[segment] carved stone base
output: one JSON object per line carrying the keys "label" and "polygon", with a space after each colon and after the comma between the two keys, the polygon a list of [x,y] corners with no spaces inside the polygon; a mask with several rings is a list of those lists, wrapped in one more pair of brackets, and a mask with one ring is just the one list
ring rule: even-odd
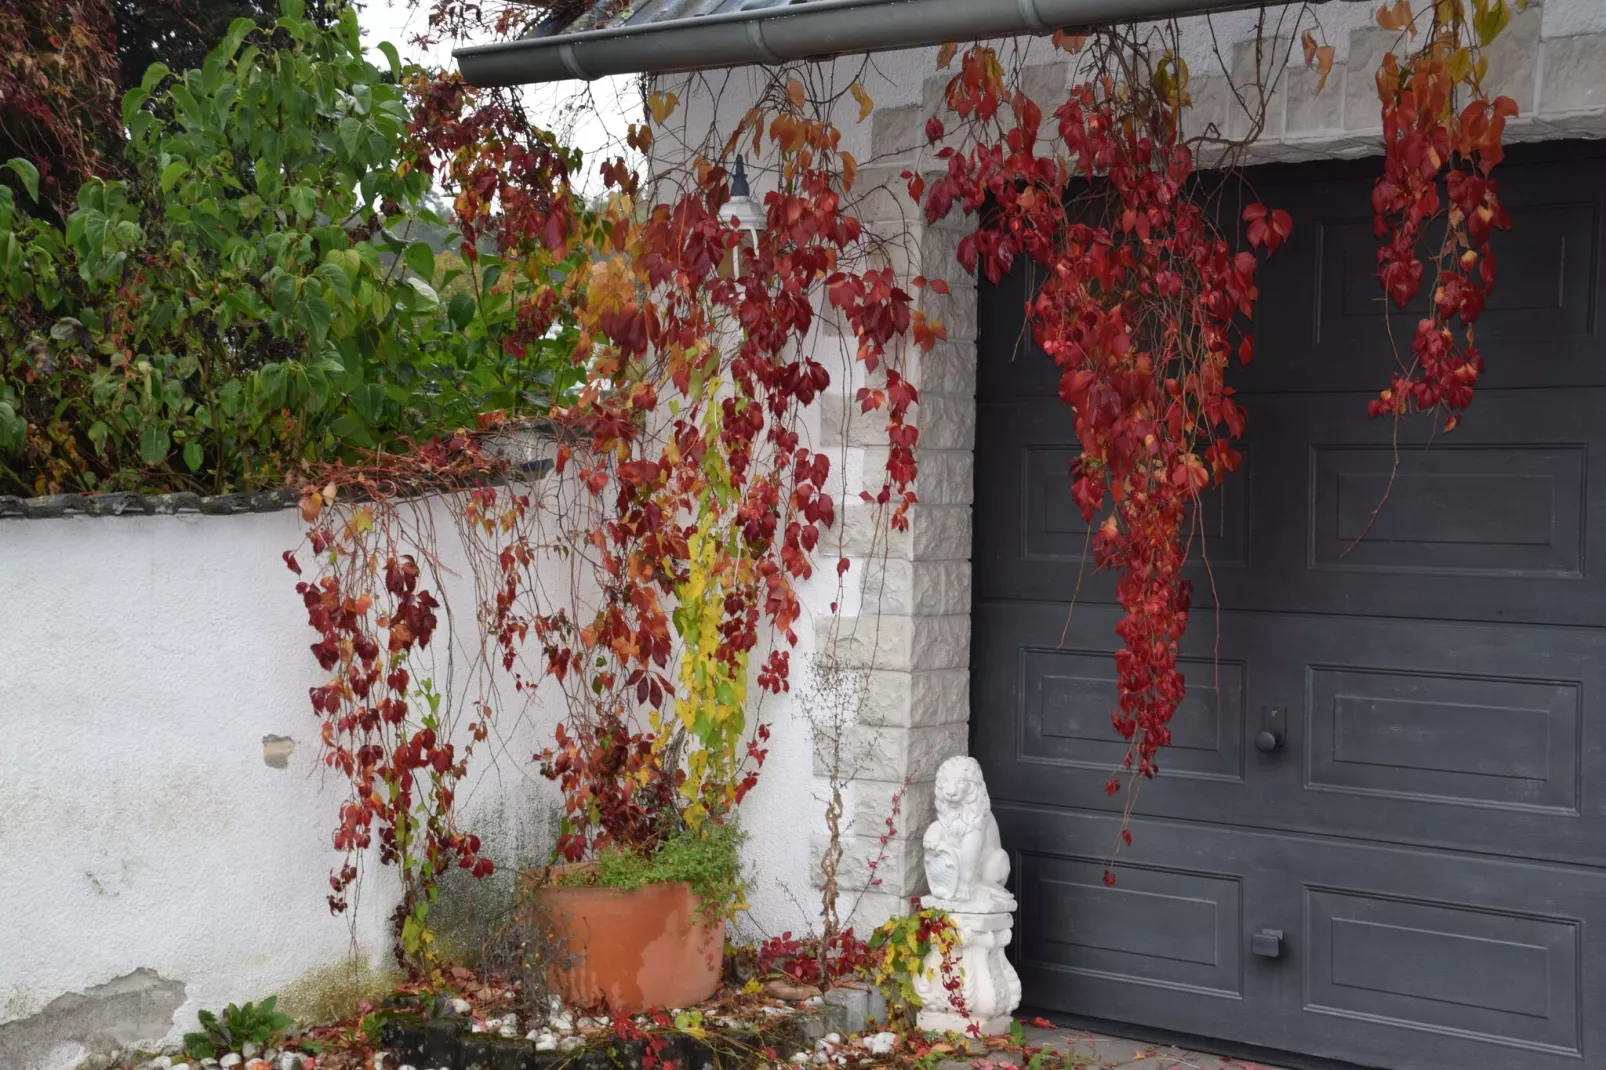
{"label": "carved stone base", "polygon": [[917,1016],[917,1025],[923,1031],[935,1033],[952,1033],[968,1036],[977,1035],[970,1032],[973,1023],[977,1026],[977,1033],[982,1036],[1004,1035],[1009,1033],[1013,1017],[1009,1015],[1003,1015],[988,1019],[967,1018],[954,1013],[920,1011]]}
{"label": "carved stone base", "polygon": [[[1020,979],[1004,954],[1012,934],[1012,916],[1007,913],[978,913],[949,912],[959,935],[956,964],[961,981],[958,1007],[954,995],[942,986],[942,954],[934,950],[924,962],[929,976],[917,977],[914,987],[923,1004],[917,1016],[917,1025],[926,1031],[989,1035],[1008,1033],[1013,1013],[1021,1001]],[[923,905],[938,906],[941,901],[929,901]]]}

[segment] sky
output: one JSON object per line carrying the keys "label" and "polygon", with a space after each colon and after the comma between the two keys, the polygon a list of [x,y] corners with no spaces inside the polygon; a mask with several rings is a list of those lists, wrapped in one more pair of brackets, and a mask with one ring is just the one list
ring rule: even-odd
{"label": "sky", "polygon": [[[617,155],[628,124],[640,111],[632,78],[625,75],[593,82],[569,81],[525,88],[523,95],[533,122],[557,133],[561,140],[585,153],[586,172],[581,191],[594,194],[602,187],[596,171],[605,156]],[[359,15],[365,46],[372,47],[383,40],[394,44],[404,60],[427,66],[452,67],[450,43],[422,51],[410,41],[427,30],[430,0],[360,0]]]}

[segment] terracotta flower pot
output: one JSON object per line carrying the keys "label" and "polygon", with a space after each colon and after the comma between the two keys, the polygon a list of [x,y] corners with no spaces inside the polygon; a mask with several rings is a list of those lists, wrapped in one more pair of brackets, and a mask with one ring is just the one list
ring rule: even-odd
{"label": "terracotta flower pot", "polygon": [[717,991],[723,962],[723,919],[704,916],[698,899],[686,883],[655,884],[628,891],[602,887],[545,885],[535,890],[535,905],[552,938],[548,981],[568,1006],[589,1009],[605,1007],[613,1013],[632,1014],[654,1007],[684,1007],[709,998]]}

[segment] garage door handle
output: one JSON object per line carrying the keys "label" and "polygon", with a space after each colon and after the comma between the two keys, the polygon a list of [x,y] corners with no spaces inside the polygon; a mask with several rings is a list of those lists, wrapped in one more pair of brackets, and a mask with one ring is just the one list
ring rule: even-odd
{"label": "garage door handle", "polygon": [[1251,945],[1251,950],[1254,955],[1273,959],[1280,958],[1282,951],[1283,934],[1282,930],[1263,929],[1252,936]]}
{"label": "garage door handle", "polygon": [[1269,754],[1279,750],[1284,744],[1286,737],[1286,707],[1267,706],[1262,708],[1261,728],[1255,739],[1255,745],[1260,752]]}

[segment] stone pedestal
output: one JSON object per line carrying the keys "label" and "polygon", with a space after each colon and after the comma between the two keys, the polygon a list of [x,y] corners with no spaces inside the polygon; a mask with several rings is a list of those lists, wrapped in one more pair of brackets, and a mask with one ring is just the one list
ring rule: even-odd
{"label": "stone pedestal", "polygon": [[959,934],[959,946],[953,954],[962,983],[959,995],[963,1007],[956,1007],[953,995],[941,983],[942,954],[934,950],[925,962],[929,977],[918,978],[914,987],[922,1002],[916,1024],[923,1030],[987,1036],[1009,1033],[1013,1012],[1021,1001],[1021,981],[1004,953],[1012,935],[1013,900],[1008,901],[1007,911],[976,913],[958,909],[973,905],[926,897],[921,906],[942,909],[949,914]]}

